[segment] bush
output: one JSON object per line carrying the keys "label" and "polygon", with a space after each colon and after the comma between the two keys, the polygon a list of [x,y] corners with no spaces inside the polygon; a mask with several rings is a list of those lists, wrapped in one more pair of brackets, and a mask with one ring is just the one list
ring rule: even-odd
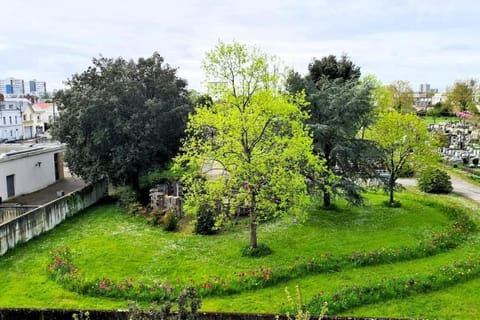
{"label": "bush", "polygon": [[419,179],[418,185],[421,191],[429,193],[450,193],[453,189],[451,181],[449,175],[445,171],[438,169],[431,168],[424,171]]}
{"label": "bush", "polygon": [[272,251],[267,245],[260,243],[262,244],[258,244],[256,248],[253,248],[249,245],[243,248],[242,251],[242,256],[247,257],[261,257],[269,255],[273,252]]}
{"label": "bush", "polygon": [[163,217],[163,227],[165,231],[175,231],[177,227],[178,219],[175,214],[175,213],[170,211],[166,211],[165,215]]}
{"label": "bush", "polygon": [[413,166],[409,164],[406,164],[402,166],[398,172],[398,177],[403,178],[409,178],[414,176],[415,174],[415,170]]}
{"label": "bush", "polygon": [[122,187],[117,187],[112,193],[112,197],[117,200],[118,204],[123,207],[123,208],[128,209],[129,205],[136,202],[137,200],[137,195],[135,191],[129,186],[120,186]]}
{"label": "bush", "polygon": [[214,212],[211,208],[206,205],[201,205],[197,212],[197,218],[195,226],[195,232],[198,234],[208,235],[214,233],[215,220],[215,216]]}

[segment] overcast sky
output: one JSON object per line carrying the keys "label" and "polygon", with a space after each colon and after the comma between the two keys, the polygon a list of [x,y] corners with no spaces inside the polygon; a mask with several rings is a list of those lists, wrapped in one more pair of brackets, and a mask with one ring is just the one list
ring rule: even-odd
{"label": "overcast sky", "polygon": [[221,39],[226,42],[233,40],[256,45],[268,53],[278,55],[286,65],[303,74],[312,58],[346,53],[356,65],[361,67],[362,74],[373,73],[386,84],[394,80],[408,80],[416,90],[420,83],[428,83],[442,91],[456,80],[480,77],[480,1],[470,0],[339,0],[335,1],[309,0],[218,0],[176,0],[172,1],[152,0],[84,0],[77,1],[61,0],[1,0],[0,20],[2,25],[0,33],[0,78],[13,77],[29,80],[34,78],[47,81],[47,90],[61,88],[64,80],[86,69],[91,63],[91,58],[97,56],[135,58],[149,56],[157,50],[170,65],[179,68],[178,74],[187,80],[190,88],[202,90],[203,74],[200,63],[206,53]]}

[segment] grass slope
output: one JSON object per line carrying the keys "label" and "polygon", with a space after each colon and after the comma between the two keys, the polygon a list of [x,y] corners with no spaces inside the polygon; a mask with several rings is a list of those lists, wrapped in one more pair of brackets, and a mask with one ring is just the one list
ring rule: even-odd
{"label": "grass slope", "polygon": [[[301,225],[287,218],[261,226],[259,231],[260,241],[267,243],[275,252],[271,255],[260,259],[242,258],[238,252],[247,243],[248,231],[244,225],[220,235],[208,237],[181,233],[166,233],[160,229],[147,225],[142,218],[129,216],[113,205],[100,205],[67,221],[51,232],[16,248],[0,259],[0,307],[125,308],[126,302],[82,296],[65,290],[47,278],[45,269],[51,250],[67,245],[76,253],[75,262],[88,277],[97,278],[105,276],[115,279],[133,278],[146,281],[180,279],[185,282],[191,279],[198,281],[210,275],[229,275],[258,268],[291,264],[298,257],[315,257],[327,252],[337,254],[388,247],[413,245],[433,232],[445,230],[450,222],[437,206],[427,201],[418,201],[418,194],[398,194],[404,207],[392,209],[385,208],[380,204],[386,197],[382,194],[370,194],[366,208],[351,208],[340,202],[338,210],[311,210],[308,221]],[[284,286],[292,289],[298,284],[307,298],[321,291],[327,292],[349,284],[365,284],[385,277],[429,271],[475,253],[480,249],[477,239],[473,238],[465,245],[445,253],[423,259],[392,264],[346,270],[342,272],[309,276],[269,288],[226,297],[211,297],[204,299],[204,310],[256,312],[278,312],[285,301]],[[439,310],[425,300],[424,304],[407,304],[421,296],[402,300],[406,309],[395,309],[395,302],[358,308],[346,314],[406,316],[412,314],[421,314],[422,310]],[[458,286],[458,299],[469,295],[471,288],[469,283]],[[444,203],[455,203],[455,198],[442,197]],[[444,291],[428,295],[442,295]],[[473,286],[479,281],[472,281]]]}

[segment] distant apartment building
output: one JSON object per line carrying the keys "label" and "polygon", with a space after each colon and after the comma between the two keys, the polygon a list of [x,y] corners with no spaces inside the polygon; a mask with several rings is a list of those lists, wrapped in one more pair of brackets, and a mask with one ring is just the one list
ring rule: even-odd
{"label": "distant apartment building", "polygon": [[24,80],[20,79],[11,78],[7,78],[7,79],[0,80],[0,93],[4,94],[5,95],[10,95],[12,94],[17,95],[21,95],[25,93],[24,82]]}
{"label": "distant apartment building", "polygon": [[35,96],[40,97],[46,94],[46,82],[44,81],[39,81],[34,79],[29,81],[29,94]]}
{"label": "distant apartment building", "polygon": [[39,81],[35,79],[31,80],[26,83],[23,79],[7,78],[5,79],[0,79],[0,93],[6,96],[13,96],[20,97],[28,94],[34,96],[41,97],[47,92],[46,87],[46,81]]}

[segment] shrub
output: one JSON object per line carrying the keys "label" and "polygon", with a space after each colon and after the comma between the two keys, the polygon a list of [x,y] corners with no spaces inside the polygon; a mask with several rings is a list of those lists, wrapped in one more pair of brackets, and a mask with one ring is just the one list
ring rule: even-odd
{"label": "shrub", "polygon": [[439,169],[429,168],[424,171],[418,181],[418,185],[420,189],[424,192],[431,193],[450,193],[453,189],[451,181],[449,175],[444,171]]}
{"label": "shrub", "polygon": [[116,199],[119,205],[126,209],[127,209],[130,204],[136,202],[137,200],[137,195],[133,189],[129,186],[120,186],[122,187],[117,187],[112,193],[112,197]]}
{"label": "shrub", "polygon": [[165,212],[164,210],[156,209],[152,209],[149,214],[149,219],[148,219],[151,224],[155,226],[158,226],[163,223],[163,218],[165,214]]}
{"label": "shrub", "polygon": [[142,216],[146,215],[147,211],[139,202],[135,201],[130,203],[129,203],[127,207],[127,213],[131,214],[132,215],[142,215]]}
{"label": "shrub", "polygon": [[195,232],[198,234],[208,235],[214,233],[215,219],[215,217],[214,210],[206,205],[201,205],[197,212],[197,218],[195,226]]}
{"label": "shrub", "polygon": [[256,248],[253,248],[249,245],[243,248],[242,251],[242,256],[247,257],[261,257],[269,255],[273,252],[272,251],[266,244],[262,243],[258,244]]}
{"label": "shrub", "polygon": [[163,217],[163,227],[165,231],[175,231],[177,227],[178,219],[173,211],[166,211],[165,215]]}
{"label": "shrub", "polygon": [[402,178],[406,178],[413,177],[415,174],[415,170],[413,166],[409,164],[406,164],[402,166],[398,173],[398,177]]}

